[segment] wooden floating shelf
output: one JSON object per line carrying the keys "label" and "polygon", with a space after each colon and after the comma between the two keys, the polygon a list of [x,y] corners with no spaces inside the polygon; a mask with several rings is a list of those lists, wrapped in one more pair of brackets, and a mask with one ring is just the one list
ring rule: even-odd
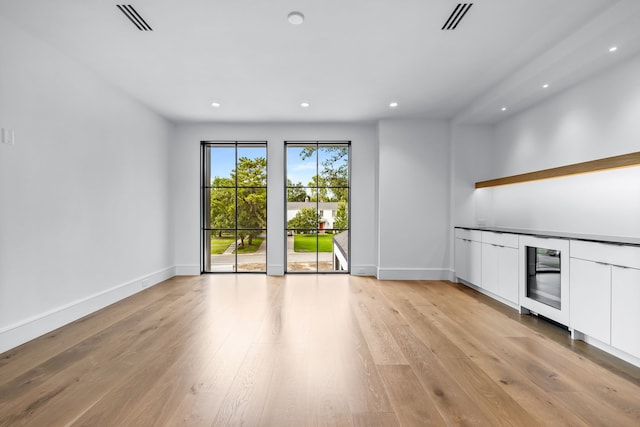
{"label": "wooden floating shelf", "polygon": [[478,182],[475,183],[475,188],[482,188],[498,186],[554,178],[585,173],[640,165],[640,152],[636,152],[627,154],[574,164],[522,174]]}

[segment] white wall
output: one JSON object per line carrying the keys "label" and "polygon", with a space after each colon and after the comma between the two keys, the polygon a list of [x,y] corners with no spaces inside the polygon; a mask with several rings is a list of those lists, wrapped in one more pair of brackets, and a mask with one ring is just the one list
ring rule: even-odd
{"label": "white wall", "polygon": [[[495,129],[491,168],[495,178],[623,154],[640,151],[640,85],[637,80],[640,73],[640,57],[636,57],[597,77],[581,84],[525,112],[498,124]],[[640,167],[603,172],[494,188],[488,198],[492,199],[493,224],[498,226],[598,234],[640,237]]]}
{"label": "white wall", "polygon": [[491,219],[490,205],[486,199],[486,192],[475,190],[475,182],[491,178],[493,173],[491,155],[492,157],[493,128],[489,125],[465,125],[459,124],[451,127],[451,164],[452,170],[451,177],[452,223],[456,225],[479,225]]}
{"label": "white wall", "polygon": [[147,286],[173,274],[168,168],[168,134],[171,126],[165,121],[104,83],[84,68],[46,44],[0,18],[0,126],[15,131],[15,145],[0,144],[0,352],[10,348],[140,290],[144,279]]}
{"label": "white wall", "polygon": [[449,242],[451,224],[449,216],[450,200],[450,166],[449,125],[447,121],[413,120],[383,120],[378,123],[379,144],[378,237],[378,277],[384,279],[450,279]]}
{"label": "white wall", "polygon": [[200,274],[200,142],[204,140],[262,140],[268,142],[268,213],[267,272],[272,275],[283,274],[285,258],[284,233],[285,226],[284,197],[284,140],[352,140],[351,157],[351,270],[353,274],[375,274],[376,256],[376,237],[375,214],[377,148],[376,129],[373,124],[308,124],[221,123],[217,124],[184,124],[177,127],[171,146],[171,166],[172,197],[175,221],[175,257],[178,274]]}

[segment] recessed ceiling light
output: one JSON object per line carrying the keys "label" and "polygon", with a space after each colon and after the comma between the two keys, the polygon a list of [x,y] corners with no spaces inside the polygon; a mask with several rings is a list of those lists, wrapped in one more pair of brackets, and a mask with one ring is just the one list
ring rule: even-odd
{"label": "recessed ceiling light", "polygon": [[306,108],[310,106],[311,105],[307,102],[302,102],[301,105],[301,107]]}
{"label": "recessed ceiling light", "polygon": [[542,87],[543,88],[545,89],[549,87],[549,84],[543,84]]}
{"label": "recessed ceiling light", "polygon": [[389,105],[389,107],[394,108],[398,107],[398,103],[396,102],[391,102]]}
{"label": "recessed ceiling light", "polygon": [[222,105],[218,102],[212,102],[211,105],[212,107],[217,108],[221,106]]}
{"label": "recessed ceiling light", "polygon": [[501,111],[506,111],[507,109],[507,107],[503,107],[502,106]]}
{"label": "recessed ceiling light", "polygon": [[287,19],[290,24],[295,25],[299,25],[303,23],[305,18],[304,16],[305,15],[298,11],[293,11],[288,14]]}
{"label": "recessed ceiling light", "polygon": [[617,46],[613,46],[609,48],[609,52],[613,52],[617,51],[618,47],[617,49]]}

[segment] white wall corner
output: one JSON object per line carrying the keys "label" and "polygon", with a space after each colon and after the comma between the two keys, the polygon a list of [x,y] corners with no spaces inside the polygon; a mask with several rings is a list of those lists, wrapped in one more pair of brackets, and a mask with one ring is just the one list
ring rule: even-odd
{"label": "white wall corner", "polygon": [[7,351],[18,346],[99,310],[170,278],[175,275],[175,267],[170,267],[145,275],[103,291],[34,316],[0,329],[0,353]]}
{"label": "white wall corner", "polygon": [[[447,281],[455,282],[456,280],[455,270],[452,268],[447,269],[449,270],[444,270],[447,274],[447,278],[443,280],[449,280]],[[453,254],[451,258],[451,263],[453,263]]]}

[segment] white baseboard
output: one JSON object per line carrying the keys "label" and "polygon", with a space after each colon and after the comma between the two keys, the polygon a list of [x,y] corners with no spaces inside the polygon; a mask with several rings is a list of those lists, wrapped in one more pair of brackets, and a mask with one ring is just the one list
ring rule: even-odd
{"label": "white baseboard", "polygon": [[200,265],[176,265],[175,268],[175,275],[178,276],[189,276],[200,275],[201,273]]}
{"label": "white baseboard", "polygon": [[452,272],[448,269],[430,268],[378,268],[376,276],[379,280],[450,280]]}
{"label": "white baseboard", "polygon": [[351,265],[350,270],[350,274],[356,276],[376,276],[377,272],[377,267],[374,265]]}
{"label": "white baseboard", "polygon": [[457,281],[456,280],[455,271],[452,269],[445,269],[446,270],[443,270],[447,272],[447,279],[444,279],[453,282]]}
{"label": "white baseboard", "polygon": [[135,279],[103,291],[36,315],[0,329],[0,353],[9,350],[101,309],[156,284],[175,276],[175,267],[169,267]]}
{"label": "white baseboard", "polygon": [[519,304],[508,300],[501,297],[464,280],[458,278],[454,278],[451,282],[457,282],[462,284],[470,288],[495,300],[500,302],[505,305],[510,307],[517,311],[522,310]]}
{"label": "white baseboard", "polygon": [[636,357],[618,349],[607,344],[601,341],[575,330],[572,330],[572,339],[575,339],[583,341],[620,359],[635,366],[640,368],[640,358]]}

